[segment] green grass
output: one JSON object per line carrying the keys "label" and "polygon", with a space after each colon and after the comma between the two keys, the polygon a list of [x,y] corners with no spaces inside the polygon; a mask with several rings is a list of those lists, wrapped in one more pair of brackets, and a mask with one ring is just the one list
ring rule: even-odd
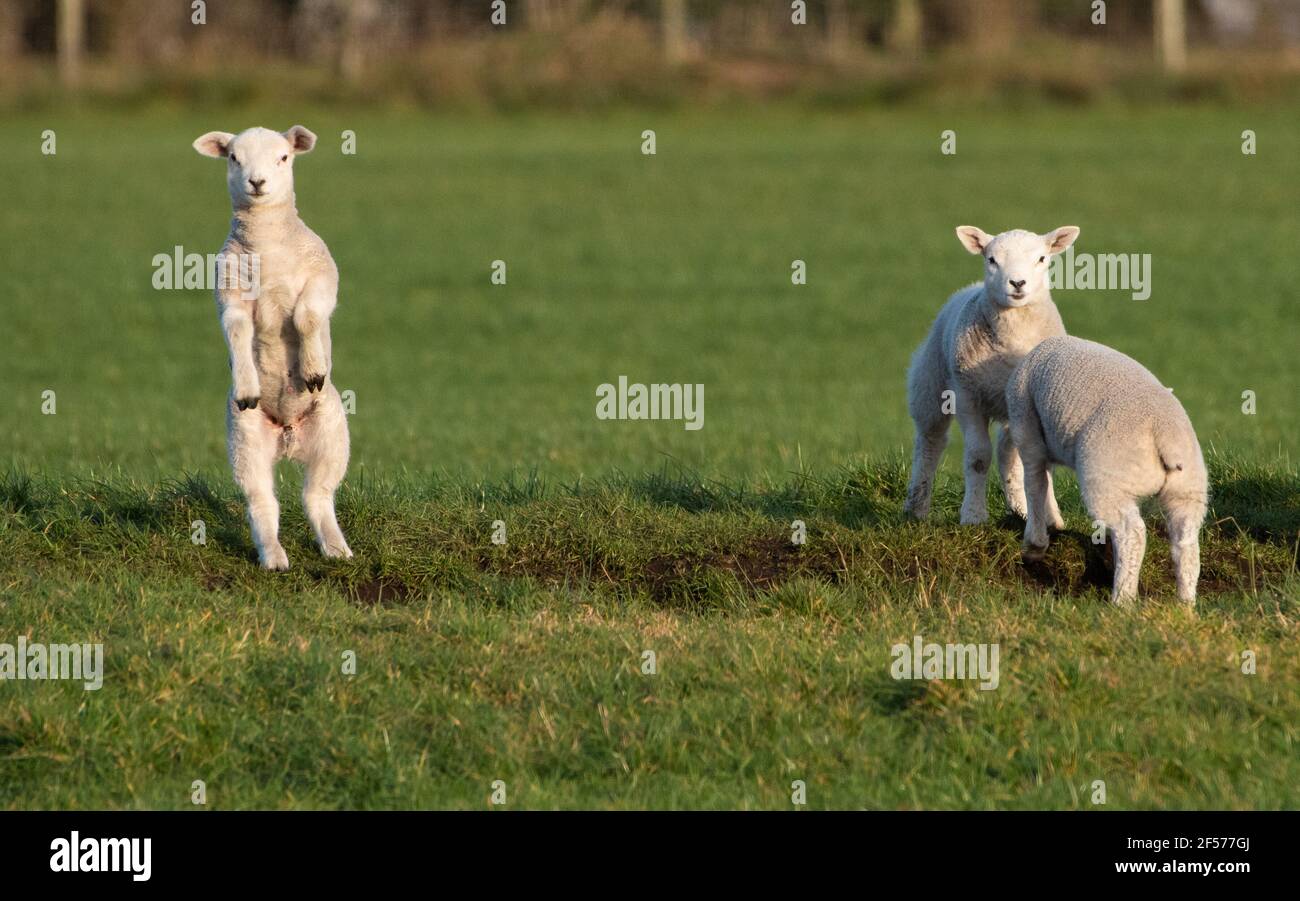
{"label": "green grass", "polygon": [[[216,469],[223,459],[222,411],[229,373],[210,291],[152,291],[152,257],[179,244],[196,253],[219,250],[229,218],[221,164],[193,153],[191,140],[206,130],[306,120],[322,137],[320,148],[297,163],[299,209],[329,244],[342,272],[334,379],[357,393],[354,469],[496,477],[536,468],[560,478],[655,469],[668,457],[713,478],[760,478],[892,451],[911,441],[902,392],[907,359],[947,295],[982,272],[952,233],[964,221],[987,228],[1082,226],[1079,251],[1151,253],[1154,292],[1144,303],[1123,292],[1057,292],[1067,328],[1132,354],[1178,391],[1205,443],[1272,460],[1300,427],[1295,391],[1294,251],[1300,232],[1285,185],[1300,182],[1300,120],[1283,110],[1250,112],[930,114],[902,113],[843,117],[774,112],[734,118],[649,113],[604,119],[431,119],[272,111],[116,118],[48,115],[5,120],[0,143],[8,184],[1,220],[6,327],[0,337],[0,430],[13,457],[86,472],[112,468],[162,478],[185,469]],[[623,374],[632,381],[704,383],[706,428],[690,434],[677,423],[608,423],[595,419],[596,387]],[[1259,156],[1241,155],[1239,132],[1249,126],[1261,136]],[[40,133],[50,127],[58,134],[58,155],[40,156]],[[57,391],[58,416],[39,416],[42,390]],[[657,129],[658,155],[640,155],[640,132]],[[939,154],[940,132],[958,132],[957,156]],[[341,130],[357,131],[357,155],[338,153]],[[505,259],[510,283],[492,287],[488,267]],[[790,285],[793,259],[808,262],[809,284]],[[1242,416],[1241,392],[1256,391],[1259,414]]]}
{"label": "green grass", "polygon": [[[514,807],[789,807],[791,780],[806,780],[810,807],[1091,807],[1092,781],[1106,780],[1109,807],[1297,807],[1300,663],[1296,662],[1300,480],[1294,463],[1296,222],[1285,186],[1300,177],[1300,121],[1289,108],[1132,113],[1103,109],[981,113],[622,113],[605,118],[423,118],[410,114],[262,111],[18,114],[0,124],[7,202],[1,209],[0,430],[8,472],[0,477],[0,641],[104,641],[108,674],[99,693],[64,683],[0,683],[0,807],[186,807],[196,778],[217,807],[482,807],[500,778]],[[1155,292],[1143,303],[1122,292],[1057,292],[1067,328],[1135,355],[1178,392],[1211,455],[1213,495],[1197,614],[1173,601],[1167,548],[1154,515],[1141,604],[1128,612],[1107,605],[1105,564],[1070,478],[1061,479],[1068,526],[1041,567],[1020,564],[1015,520],[958,529],[955,436],[931,524],[904,524],[900,512],[910,431],[902,398],[905,363],[945,296],[980,272],[951,233],[963,221],[994,229],[1080,224],[1080,251],[1152,253]],[[352,469],[339,501],[356,560],[327,564],[309,546],[291,469],[282,470],[283,532],[294,570],[277,577],[258,571],[224,457],[225,354],[209,292],[151,290],[154,253],[217,250],[228,221],[221,167],[188,149],[202,131],[300,121],[321,134],[321,148],[298,163],[299,209],[330,245],[344,277],[335,326],[335,383],[357,392]],[[889,648],[919,633],[928,641],[1000,643],[1001,686],[892,680]],[[705,384],[705,427],[595,420],[595,387],[617,379]],[[1239,154],[1242,128],[1260,134],[1259,156]],[[359,154],[336,153],[342,129],[357,131]],[[959,154],[939,155],[939,132],[957,130]],[[809,285],[790,285],[791,260],[808,261]],[[658,155],[639,154],[642,129],[657,129]],[[507,260],[509,284],[489,284],[491,260]],[[57,131],[58,155],[39,155],[43,129]],[[789,543],[794,518],[808,523],[807,545]],[[657,651],[659,674],[641,674],[642,651]],[[1242,651],[1257,652],[1258,674],[1240,673]],[[339,672],[345,650],[357,652],[357,675]],[[44,390],[56,391],[57,414],[41,415]],[[495,519],[508,524],[505,546],[490,542]],[[1257,415],[1240,410],[1245,389],[1258,394]],[[192,521],[205,521],[207,544],[190,542]]]}
{"label": "green grass", "polygon": [[[93,695],[72,684],[14,683],[6,689],[0,761],[10,805],[188,807],[192,780],[203,779],[215,807],[483,807],[498,778],[516,807],[788,807],[791,780],[805,780],[811,807],[1089,807],[1093,780],[1106,781],[1110,807],[1293,807],[1300,801],[1296,711],[1300,706],[1294,533],[1300,478],[1233,469],[1214,462],[1223,493],[1205,537],[1203,595],[1196,615],[1174,601],[1164,538],[1152,537],[1142,606],[1130,612],[1108,606],[1104,565],[1074,491],[1064,492],[1069,528],[1036,570],[1021,567],[1014,522],[967,529],[951,524],[959,487],[950,481],[940,494],[945,525],[900,525],[905,473],[900,463],[798,481],[780,492],[738,493],[668,474],[574,490],[534,483],[463,486],[371,482],[340,497],[358,557],[328,564],[314,554],[297,510],[284,517],[294,571],[279,577],[254,568],[233,492],[196,477],[165,485],[11,478],[4,483],[4,625],[40,635],[104,642],[108,661],[105,687]],[[1001,655],[999,688],[982,693],[972,683],[893,681],[889,648],[920,633],[928,642],[997,642]],[[792,546],[786,522],[806,519],[808,543]],[[493,518],[508,522],[507,545],[491,543]],[[208,524],[207,545],[190,543],[192,521]],[[1258,674],[1240,673],[1242,650],[1257,654]],[[656,652],[658,674],[641,673],[643,651]],[[341,673],[344,652],[357,654],[357,675]]]}

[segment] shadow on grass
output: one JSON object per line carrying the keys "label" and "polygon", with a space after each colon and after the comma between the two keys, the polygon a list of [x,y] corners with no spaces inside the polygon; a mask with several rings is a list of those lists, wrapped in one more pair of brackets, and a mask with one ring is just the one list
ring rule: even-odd
{"label": "shadow on grass", "polygon": [[749,512],[788,522],[795,517],[817,515],[851,528],[885,525],[903,521],[902,509],[907,477],[905,463],[899,458],[886,460],[871,467],[839,469],[833,476],[820,477],[806,473],[793,473],[787,483],[759,488],[707,480],[680,467],[673,471],[667,464],[657,473],[613,477],[593,490],[614,488],[649,504],[695,514]]}
{"label": "shadow on grass", "polygon": [[1208,521],[1227,535],[1238,529],[1257,541],[1289,547],[1295,546],[1300,537],[1300,480],[1277,477],[1256,471],[1232,475],[1212,483]]}
{"label": "shadow on grass", "polygon": [[[908,476],[907,462],[899,455],[864,467],[844,468],[827,477],[795,473],[787,484],[755,489],[704,480],[696,474],[680,468],[674,473],[666,466],[658,473],[616,478],[602,487],[614,487],[648,503],[693,513],[751,512],[788,522],[793,517],[816,515],[850,528],[896,525],[905,521],[902,511]],[[1210,468],[1210,506],[1206,526],[1228,536],[1244,533],[1254,540],[1292,548],[1300,541],[1300,478],[1294,473],[1269,471],[1257,466],[1238,463],[1213,455],[1207,461]],[[952,507],[952,499],[960,497],[960,478],[951,476],[935,487],[936,508]],[[1023,528],[1023,520],[1008,513],[999,521],[998,526]],[[1058,488],[1058,496],[1064,507],[1067,495],[1078,506],[1077,493],[1072,486],[1064,491]]]}
{"label": "shadow on grass", "polygon": [[[848,581],[906,585],[953,579],[1072,594],[1109,589],[1112,577],[1106,547],[1094,545],[1088,532],[1057,533],[1045,561],[1023,565],[1013,551],[1024,521],[1006,514],[989,527],[966,529],[940,514],[932,525],[905,523],[901,510],[908,469],[902,457],[820,476],[796,474],[784,484],[753,488],[745,483],[708,482],[682,470],[612,477],[574,486],[549,486],[534,473],[500,483],[366,483],[345,492],[344,508],[358,530],[358,560],[341,563],[304,559],[300,578],[333,586],[363,606],[405,602],[433,590],[473,591],[492,580],[522,580],[549,586],[584,585],[647,595],[665,605],[706,606],[732,592],[753,595],[772,592],[794,579],[807,578],[826,585]],[[151,486],[124,479],[56,479],[12,471],[0,475],[0,511],[14,515],[16,528],[84,556],[98,547],[120,555],[122,542],[141,542],[140,534],[185,535],[202,520],[209,544],[228,561],[257,562],[239,496],[228,480],[189,474]],[[563,528],[533,542],[512,542],[508,554],[487,546],[474,536],[430,527],[446,513],[490,496],[511,503],[529,517],[549,504],[579,498],[628,500],[692,516],[708,513],[749,513],[770,521],[747,526],[722,544],[705,541],[691,550],[664,545],[650,558],[612,542],[566,544]],[[1214,469],[1214,505],[1203,549],[1203,588],[1226,592],[1250,585],[1288,577],[1296,568],[1290,549],[1300,531],[1300,493],[1295,476],[1220,463]],[[413,551],[397,553],[374,546],[375,524],[423,526],[430,540]],[[792,519],[817,517],[829,539],[795,547],[787,536]],[[210,590],[223,590],[243,579],[239,566],[219,568],[203,562],[198,576]],[[939,486],[941,510],[955,499],[959,482]],[[1168,568],[1163,560],[1151,573],[1153,584],[1166,588]],[[1152,532],[1162,533],[1158,514]]]}
{"label": "shadow on grass", "polygon": [[1113,582],[1113,551],[1109,537],[1104,545],[1095,544],[1090,533],[1067,530],[1051,534],[1051,544],[1056,545],[1067,539],[1078,547],[1083,559],[1082,574],[1073,576],[1073,570],[1049,565],[1046,559],[1023,562],[1024,569],[1031,581],[1043,588],[1065,593],[1075,593],[1088,589],[1111,589]]}

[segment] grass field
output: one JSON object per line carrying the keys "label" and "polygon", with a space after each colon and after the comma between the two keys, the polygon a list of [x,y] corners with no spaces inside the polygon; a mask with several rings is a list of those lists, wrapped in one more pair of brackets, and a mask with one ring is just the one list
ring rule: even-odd
{"label": "grass field", "polygon": [[[1300,663],[1296,657],[1300,518],[1294,249],[1300,234],[1288,186],[1300,181],[1300,121],[1294,109],[1024,110],[998,112],[650,112],[603,117],[425,118],[398,112],[20,113],[0,123],[7,201],[0,211],[4,329],[0,331],[0,641],[103,641],[107,676],[98,693],[67,683],[0,683],[0,806],[187,807],[197,778],[216,807],[482,807],[502,779],[512,807],[789,807],[792,780],[806,781],[809,807],[1090,807],[1094,779],[1106,781],[1109,807],[1295,807],[1300,805]],[[955,435],[931,524],[905,524],[900,514],[910,430],[902,398],[905,362],[946,295],[980,273],[951,230],[967,221],[991,230],[1081,225],[1080,252],[1151,253],[1154,293],[1143,302],[1122,291],[1057,291],[1067,328],[1135,355],[1178,392],[1211,456],[1213,496],[1198,614],[1177,608],[1157,514],[1137,610],[1110,609],[1104,563],[1070,478],[1061,487],[1069,527],[1040,567],[1022,566],[1016,520],[959,529]],[[323,138],[297,166],[299,210],[330,245],[344,279],[334,323],[335,384],[356,392],[352,468],[338,501],[356,560],[326,564],[309,545],[292,468],[282,470],[283,532],[294,570],[278,577],[259,572],[224,456],[225,353],[209,291],[153,291],[154,254],[218,249],[229,217],[221,167],[188,147],[203,131],[297,122]],[[927,641],[999,643],[1001,685],[892,680],[890,647],[922,633]],[[705,384],[705,427],[595,419],[596,386],[618,380]],[[1258,156],[1239,152],[1244,128],[1259,134]],[[957,131],[957,155],[938,153],[943,129]],[[808,285],[790,284],[792,260],[808,262]],[[357,132],[356,156],[337,152],[343,129]],[[507,261],[508,285],[489,284],[495,259]],[[639,152],[645,128],[657,131],[657,155]],[[790,544],[793,519],[807,522],[807,544]],[[56,131],[57,155],[39,153],[44,129]],[[656,651],[658,674],[642,674],[643,651]],[[344,651],[357,654],[356,676],[339,672]],[[206,523],[207,544],[189,541],[194,520]],[[507,523],[505,546],[490,541],[495,519]],[[1241,674],[1245,650],[1257,654],[1257,674]],[[1256,392],[1256,415],[1242,414],[1244,390]]]}

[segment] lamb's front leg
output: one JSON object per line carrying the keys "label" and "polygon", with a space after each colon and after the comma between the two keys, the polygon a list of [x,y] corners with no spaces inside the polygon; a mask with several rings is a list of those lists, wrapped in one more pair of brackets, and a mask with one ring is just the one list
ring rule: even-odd
{"label": "lamb's front leg", "polygon": [[300,295],[293,311],[293,322],[300,339],[300,355],[299,364],[300,374],[309,392],[321,390],[332,366],[325,345],[324,334],[326,326],[337,302],[337,281],[333,278],[321,275],[309,280]]}
{"label": "lamb's front leg", "polygon": [[988,518],[987,501],[987,478],[992,456],[992,446],[989,435],[989,418],[981,413],[968,407],[964,410],[960,401],[958,407],[958,419],[963,434],[965,490],[959,521],[963,524],[976,524],[986,522]]}
{"label": "lamb's front leg", "polygon": [[1023,559],[1028,562],[1040,561],[1045,555],[1049,543],[1048,526],[1050,522],[1049,501],[1051,494],[1050,477],[1046,459],[1026,452],[1024,456],[1024,484],[1027,510],[1022,551]]}
{"label": "lamb's front leg", "polygon": [[[1021,452],[1014,443],[1008,426],[1000,428],[997,446],[998,467],[1008,511],[1027,520],[1029,513],[1029,503],[1026,499],[1028,488],[1028,471]],[[1065,525],[1054,495],[1055,487],[1050,465],[1045,464],[1045,493],[1044,520],[1049,528],[1063,532]]]}
{"label": "lamb's front leg", "polygon": [[1055,484],[1050,465],[1046,472],[1047,483],[1046,494],[1047,509],[1046,520],[1050,527],[1059,532],[1065,530],[1065,523],[1055,498]]}
{"label": "lamb's front leg", "polygon": [[1026,468],[1021,456],[1012,439],[1009,425],[1003,424],[999,429],[997,448],[998,467],[1003,493],[1008,511],[1014,515],[1028,519],[1028,513],[1026,495]]}
{"label": "lamb's front leg", "polygon": [[221,296],[221,324],[229,348],[234,400],[239,410],[256,408],[260,399],[260,383],[253,351],[255,329],[252,301],[242,299],[232,294]]}

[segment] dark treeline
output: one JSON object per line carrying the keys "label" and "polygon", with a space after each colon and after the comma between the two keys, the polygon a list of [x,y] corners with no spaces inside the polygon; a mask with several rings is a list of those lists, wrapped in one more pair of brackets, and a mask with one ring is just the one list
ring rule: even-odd
{"label": "dark treeline", "polygon": [[492,80],[554,84],[556,92],[606,80],[622,91],[634,70],[650,76],[694,71],[696,84],[714,78],[761,85],[792,80],[791,71],[854,71],[861,82],[870,66],[908,66],[912,71],[956,54],[1014,66],[1023,58],[1058,61],[1063,68],[1084,65],[1090,54],[1111,53],[1177,74],[1198,54],[1247,53],[1277,70],[1295,69],[1300,52],[1300,3],[1295,0],[759,0],[5,0],[0,5],[0,79],[14,83],[48,70],[67,89],[143,72],[193,73],[261,64],[313,70],[345,84],[368,85],[377,93],[402,80],[392,75],[399,68],[437,80],[434,95],[474,89],[490,95]]}

